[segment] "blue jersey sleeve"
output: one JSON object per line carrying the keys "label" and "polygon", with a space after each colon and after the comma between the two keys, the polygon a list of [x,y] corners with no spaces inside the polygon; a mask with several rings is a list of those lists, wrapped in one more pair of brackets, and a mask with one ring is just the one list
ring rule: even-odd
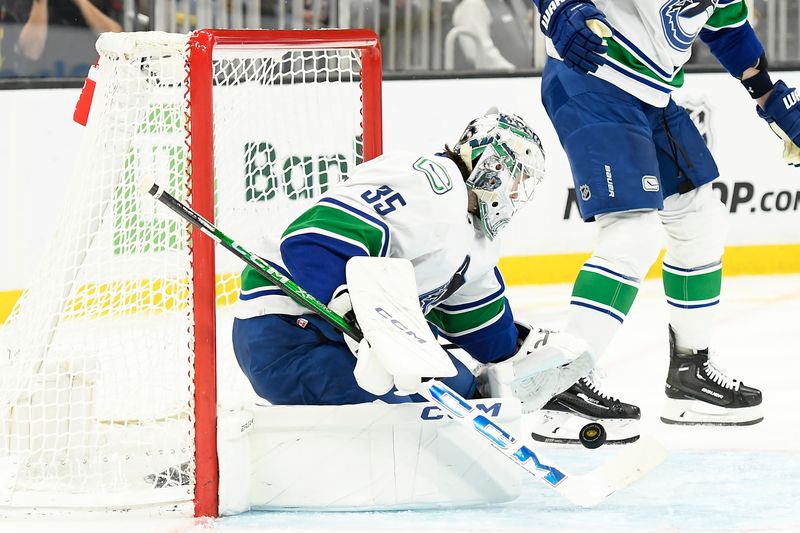
{"label": "blue jersey sleeve", "polygon": [[281,258],[293,280],[321,302],[329,302],[335,289],[346,282],[345,269],[348,259],[357,256],[384,256],[388,255],[389,229],[383,221],[358,207],[333,197],[325,197],[290,224],[284,233],[280,246]]}
{"label": "blue jersey sleeve", "polygon": [[755,65],[764,52],[763,47],[747,19],[748,15],[747,5],[744,0],[720,0],[716,9],[699,34],[700,39],[708,45],[712,53],[726,70],[732,75],[739,78],[746,69]]}

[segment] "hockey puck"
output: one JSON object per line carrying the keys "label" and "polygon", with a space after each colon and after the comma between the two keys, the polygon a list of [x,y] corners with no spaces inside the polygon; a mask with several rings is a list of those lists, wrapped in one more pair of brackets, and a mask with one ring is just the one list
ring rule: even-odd
{"label": "hockey puck", "polygon": [[601,424],[592,422],[586,425],[579,431],[579,440],[584,447],[590,449],[595,449],[603,445],[606,441],[607,433]]}

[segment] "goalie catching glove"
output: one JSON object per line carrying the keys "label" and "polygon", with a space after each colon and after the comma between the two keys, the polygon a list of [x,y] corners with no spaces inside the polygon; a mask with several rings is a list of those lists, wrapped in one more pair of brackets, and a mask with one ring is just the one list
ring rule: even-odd
{"label": "goalie catching glove", "polygon": [[796,89],[787,87],[785,83],[779,80],[774,86],[770,95],[764,104],[763,108],[756,106],[757,114],[768,123],[772,129],[784,143],[784,149],[783,156],[786,163],[795,166],[800,166],[800,104],[800,97]]}
{"label": "goalie catching glove", "polygon": [[505,361],[487,365],[481,371],[479,378],[479,387],[483,396],[494,397],[515,397],[521,401],[523,413],[529,413],[540,409],[554,396],[566,390],[582,377],[588,374],[595,364],[594,356],[586,343],[577,338],[567,334],[516,323],[520,334],[520,344],[515,354]]}

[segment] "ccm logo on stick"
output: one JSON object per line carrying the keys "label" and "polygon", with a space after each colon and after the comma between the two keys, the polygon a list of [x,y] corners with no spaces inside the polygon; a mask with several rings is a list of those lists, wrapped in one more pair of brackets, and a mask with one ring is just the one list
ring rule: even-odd
{"label": "ccm logo on stick", "polygon": [[422,344],[428,342],[415,334],[412,330],[397,319],[392,317],[392,315],[382,308],[377,307],[373,309],[381,316],[388,321],[395,327],[399,330],[414,338],[418,343]]}
{"label": "ccm logo on stick", "polygon": [[[422,411],[420,418],[424,420],[438,420],[444,418],[445,415],[439,407],[434,405],[425,407]],[[502,403],[495,403],[488,406],[483,404],[478,404],[475,406],[478,410],[482,411],[492,417],[499,416]]]}

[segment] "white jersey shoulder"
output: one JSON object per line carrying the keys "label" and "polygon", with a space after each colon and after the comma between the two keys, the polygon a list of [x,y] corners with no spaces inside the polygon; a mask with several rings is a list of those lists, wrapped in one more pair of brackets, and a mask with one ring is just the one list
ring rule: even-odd
{"label": "white jersey shoulder", "polygon": [[[414,265],[419,294],[429,305],[446,293],[446,287],[458,270],[470,266],[466,258],[477,251],[482,255],[487,254],[496,264],[496,249],[473,224],[473,220],[467,211],[467,190],[459,168],[449,158],[438,155],[421,156],[417,154],[400,152],[384,155],[359,166],[344,186],[331,191],[328,197],[378,217],[387,226],[391,239],[387,255],[407,259]],[[483,265],[486,260],[472,261]]]}

